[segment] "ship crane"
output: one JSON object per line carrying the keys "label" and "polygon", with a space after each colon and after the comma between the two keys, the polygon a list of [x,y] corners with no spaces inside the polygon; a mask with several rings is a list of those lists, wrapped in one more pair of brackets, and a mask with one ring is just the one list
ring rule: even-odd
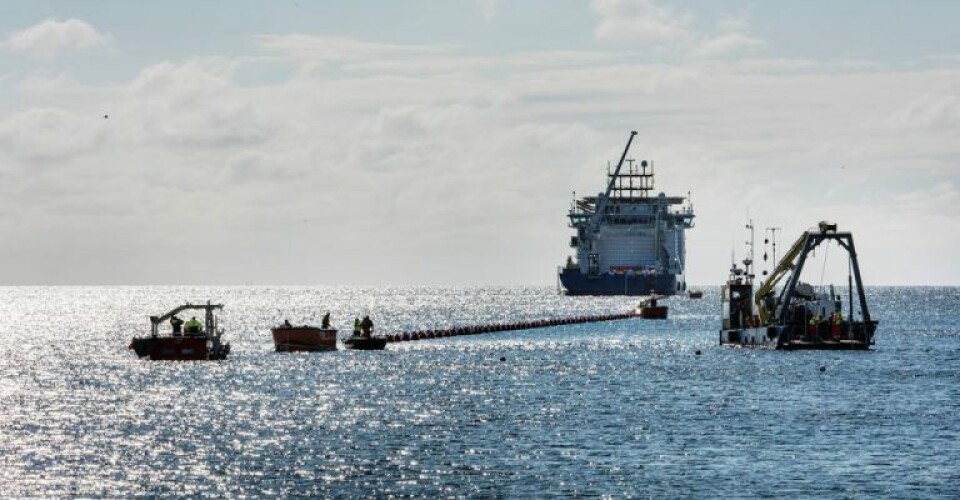
{"label": "ship crane", "polygon": [[637,135],[637,131],[632,131],[619,161],[613,174],[610,178],[604,195],[599,198],[593,215],[590,222],[590,228],[593,233],[599,232],[600,224],[605,212],[608,201],[614,188],[615,184],[625,160],[633,139]]}
{"label": "ship crane", "polygon": [[[771,274],[757,290],[754,298],[761,324],[783,324],[782,309],[792,299],[798,283],[807,255],[823,242],[830,240],[835,241],[848,253],[852,269],[864,322],[870,324],[870,317],[861,280],[860,272],[852,235],[850,232],[838,232],[835,224],[820,222],[819,231],[809,230],[804,232],[793,244],[779,262]],[[791,271],[790,276],[775,302],[772,302],[775,287]],[[853,284],[851,279],[851,294]]]}

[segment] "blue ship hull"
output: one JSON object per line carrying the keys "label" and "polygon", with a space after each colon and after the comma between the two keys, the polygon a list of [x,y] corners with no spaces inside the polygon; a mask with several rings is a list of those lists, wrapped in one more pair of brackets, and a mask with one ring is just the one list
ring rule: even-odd
{"label": "blue ship hull", "polygon": [[559,273],[560,280],[568,295],[626,295],[635,296],[655,294],[668,296],[673,295],[681,291],[682,285],[678,286],[677,276],[672,274],[644,275],[612,274],[608,273],[593,277],[581,273],[579,269],[569,269],[565,268]]}

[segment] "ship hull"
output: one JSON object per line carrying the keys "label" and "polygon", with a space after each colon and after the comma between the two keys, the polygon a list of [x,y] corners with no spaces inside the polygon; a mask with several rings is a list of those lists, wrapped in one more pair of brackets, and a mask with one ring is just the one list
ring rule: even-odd
{"label": "ship hull", "polygon": [[761,348],[780,350],[868,350],[872,344],[877,325],[876,320],[869,323],[855,322],[851,325],[845,325],[842,332],[837,335],[832,335],[824,328],[815,334],[805,332],[804,326],[765,326],[748,328],[721,330],[719,336],[719,343],[723,346],[731,346]]}
{"label": "ship hull", "polygon": [[165,336],[159,337],[134,338],[129,347],[141,358],[147,358],[151,360],[172,360],[181,361],[204,360],[221,360],[226,358],[230,349],[229,344],[225,344],[217,349],[208,344],[206,336]]}
{"label": "ship hull", "polygon": [[272,329],[276,352],[308,352],[337,350],[337,329],[325,329],[314,327],[304,326],[302,327],[278,327]]}
{"label": "ship hull", "polygon": [[639,316],[644,319],[667,319],[668,315],[668,308],[665,306],[648,306],[640,308]]}
{"label": "ship hull", "polygon": [[617,295],[640,296],[654,294],[668,296],[675,295],[681,288],[678,284],[677,276],[672,274],[644,275],[614,274],[604,274],[594,277],[583,274],[577,269],[570,269],[566,268],[561,270],[559,277],[567,295]]}

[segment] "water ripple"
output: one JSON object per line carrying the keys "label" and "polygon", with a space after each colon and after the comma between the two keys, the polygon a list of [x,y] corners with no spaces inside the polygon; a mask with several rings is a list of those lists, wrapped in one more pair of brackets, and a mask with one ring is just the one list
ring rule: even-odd
{"label": "water ripple", "polygon": [[[694,496],[955,497],[960,490],[960,311],[960,288],[874,288],[868,294],[881,323],[876,349],[865,353],[815,352],[781,353],[717,347],[717,288],[708,289],[704,300],[671,299],[671,319],[664,321],[620,321],[393,344],[384,352],[274,354],[268,328],[280,322],[315,323],[330,310],[338,327],[348,329],[355,315],[372,314],[381,332],[627,311],[634,304],[632,298],[565,298],[544,287],[482,289],[287,287],[0,287],[0,465],[3,496],[199,496],[203,497],[278,496],[570,496],[657,497]],[[234,351],[228,361],[206,363],[144,362],[125,349],[131,335],[147,331],[147,318],[187,300],[209,299],[226,304],[222,319]]]}

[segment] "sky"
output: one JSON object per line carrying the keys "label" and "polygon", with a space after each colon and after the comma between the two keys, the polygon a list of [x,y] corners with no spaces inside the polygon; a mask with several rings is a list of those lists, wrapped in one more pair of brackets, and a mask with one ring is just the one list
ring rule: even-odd
{"label": "sky", "polygon": [[[632,129],[638,131],[631,157],[655,161],[657,191],[690,197],[698,218],[687,239],[687,282],[703,285],[722,283],[733,253],[742,259],[748,219],[754,220],[759,261],[766,227],[781,227],[781,249],[821,219],[853,232],[866,284],[960,285],[960,193],[960,3],[947,1],[825,2],[601,0],[295,1],[0,1],[0,246],[0,285],[264,284],[394,286],[554,285],[557,267],[571,253],[566,215],[573,195],[603,190],[607,163],[616,160]],[[845,282],[845,261],[821,268],[821,279]]]}

